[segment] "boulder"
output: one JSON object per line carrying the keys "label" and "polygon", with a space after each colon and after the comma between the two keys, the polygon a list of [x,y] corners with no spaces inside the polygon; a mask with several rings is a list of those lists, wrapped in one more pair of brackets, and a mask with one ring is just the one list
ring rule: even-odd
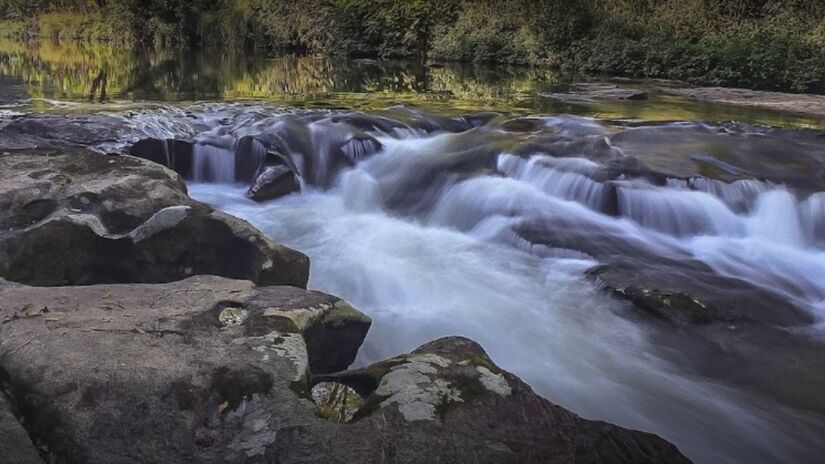
{"label": "boulder", "polygon": [[188,197],[183,179],[172,171],[154,163],[129,156],[106,156],[82,150],[64,152],[38,150],[15,152],[0,157],[0,169],[9,175],[9,181],[0,186],[0,275],[10,280],[33,285],[82,285],[125,282],[167,282],[198,274],[210,274],[251,280],[262,285],[282,285],[307,286],[309,262],[305,255],[273,242],[246,222],[215,210]]}
{"label": "boulder", "polygon": [[173,283],[56,288],[15,286],[0,287],[3,338],[0,342],[0,364],[4,386],[11,391],[31,432],[55,463],[264,463],[478,462],[485,463],[626,462],[688,462],[675,447],[658,437],[580,418],[536,395],[527,385],[495,365],[478,345],[460,337],[435,341],[407,354],[361,369],[335,374],[323,372],[341,369],[351,362],[369,324],[368,318],[335,297],[290,287],[256,288],[251,282],[201,276]]}
{"label": "boulder", "polygon": [[[373,440],[385,447],[393,446],[394,458],[401,462],[488,462],[492,463],[631,462],[689,462],[674,446],[653,435],[621,428],[602,422],[586,420],[538,396],[519,378],[497,366],[477,343],[462,337],[447,337],[425,344],[412,352],[357,370],[326,376],[315,376],[315,387],[324,386],[324,391],[332,391],[331,385],[339,385],[336,395],[315,395],[327,399],[334,397],[341,404],[340,398],[356,393],[364,400],[352,415],[351,424],[370,424],[375,428]],[[317,403],[322,414],[329,402]],[[349,400],[350,405],[359,405],[357,401]]]}
{"label": "boulder", "polygon": [[[263,440],[258,421],[247,421],[247,413],[261,410],[250,401],[261,400],[270,408],[272,426],[288,430],[314,418],[312,405],[293,391],[304,389],[315,358],[328,358],[322,366],[334,371],[345,368],[354,359],[370,320],[335,297],[290,287],[257,288],[250,282],[203,276],[168,284],[150,285],[119,285],[53,288],[16,286],[1,289],[3,337],[0,343],[0,366],[5,387],[11,391],[33,433],[43,442],[55,462],[82,463],[219,461],[244,462],[257,455],[255,440]],[[321,332],[329,345],[304,342]],[[314,350],[334,346],[326,357]]]}
{"label": "boulder", "polygon": [[5,464],[43,464],[44,462],[31,440],[26,431],[14,415],[12,406],[4,393],[0,392],[0,438],[0,459]]}
{"label": "boulder", "polygon": [[296,191],[299,189],[299,184],[294,171],[284,164],[265,164],[260,168],[247,192],[247,196],[256,201],[263,201],[276,199]]}

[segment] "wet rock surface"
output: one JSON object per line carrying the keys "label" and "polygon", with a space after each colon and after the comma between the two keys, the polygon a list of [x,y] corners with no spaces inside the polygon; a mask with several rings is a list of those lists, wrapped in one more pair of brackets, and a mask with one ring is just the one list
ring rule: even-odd
{"label": "wet rock surface", "polygon": [[115,145],[132,136],[135,131],[126,124],[123,120],[105,115],[74,115],[29,114],[0,119],[0,150],[28,149],[50,147],[59,147],[64,148]]}
{"label": "wet rock surface", "polygon": [[703,101],[769,109],[794,113],[807,114],[819,116],[825,116],[825,97],[821,95],[797,94],[722,87],[663,87],[657,87],[657,91]]}
{"label": "wet rock surface", "polygon": [[648,99],[648,94],[642,90],[606,83],[580,83],[572,85],[567,91],[541,95],[566,102],[588,102],[596,100],[627,100],[642,101]]}
{"label": "wet rock surface", "polygon": [[[363,369],[336,374],[322,374],[312,361],[313,350],[323,349],[326,355],[357,348],[362,339],[342,332],[325,331],[328,346],[312,348],[311,328],[349,321],[360,326],[369,320],[352,308],[336,309],[340,299],[291,287],[257,288],[249,282],[212,277],[196,277],[175,283],[51,288],[19,286],[0,288],[3,321],[0,357],[4,386],[12,392],[31,432],[55,463],[164,462],[433,462],[670,462],[687,462],[676,448],[655,436],[582,419],[544,400],[514,376],[496,367],[477,344],[462,338],[439,339],[412,352]],[[336,384],[352,400],[360,398],[351,415],[336,419],[317,410],[324,396],[311,387],[323,384]]]}
{"label": "wet rock surface", "polygon": [[284,284],[305,286],[308,275],[308,259],[302,254],[271,241],[246,222],[214,210],[189,198],[183,180],[173,172],[153,163],[129,156],[106,156],[82,150],[63,152],[47,150],[19,151],[0,156],[0,165],[9,178],[0,189],[0,275],[10,280],[35,285],[81,285],[122,282],[165,282],[200,274],[212,274],[253,280],[264,285]]}
{"label": "wet rock surface", "polygon": [[261,166],[247,192],[247,196],[256,201],[263,201],[276,199],[299,190],[297,178],[294,171],[284,164],[266,164]]}

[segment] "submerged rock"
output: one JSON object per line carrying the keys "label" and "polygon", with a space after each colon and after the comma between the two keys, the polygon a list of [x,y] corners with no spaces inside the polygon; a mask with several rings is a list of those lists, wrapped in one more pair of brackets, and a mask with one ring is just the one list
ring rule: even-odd
{"label": "submerged rock", "polygon": [[808,94],[797,94],[724,87],[686,87],[662,86],[655,89],[664,93],[702,101],[788,112],[822,117],[825,116],[825,96]]}
{"label": "submerged rock", "polygon": [[642,90],[620,86],[614,84],[598,83],[579,83],[571,86],[571,88],[565,92],[546,94],[542,94],[542,96],[549,97],[560,100],[564,102],[588,102],[600,100],[648,100],[648,94]]}
{"label": "submerged rock", "polygon": [[15,152],[0,157],[0,169],[10,177],[0,187],[0,275],[10,280],[33,285],[82,285],[124,282],[167,282],[199,274],[211,274],[251,280],[263,285],[306,285],[309,262],[305,255],[273,242],[246,222],[215,210],[188,197],[185,184],[177,174],[156,164],[128,156],[109,157],[82,150],[63,152],[42,150]]}
{"label": "submerged rock", "polygon": [[746,323],[759,325],[784,327],[805,326],[815,322],[811,315],[776,293],[745,280],[717,274],[705,264],[687,259],[678,261],[661,258],[657,261],[641,259],[618,258],[588,271],[599,283],[619,296],[633,302],[636,307],[645,312],[684,326],[709,323],[740,324]]}
{"label": "submerged rock", "polygon": [[[568,462],[688,462],[675,447],[654,436],[580,418],[542,399],[519,379],[497,367],[477,344],[461,337],[438,340],[409,353],[365,368],[338,374],[320,374],[311,359],[316,355],[335,357],[343,350],[350,361],[362,339],[344,331],[324,330],[325,345],[312,344],[314,327],[363,326],[369,319],[333,297],[290,287],[255,288],[250,282],[203,276],[166,284],[116,285],[58,288],[16,286],[0,287],[3,327],[0,355],[4,386],[16,396],[17,405],[32,432],[58,463],[219,462],[342,463],[385,462],[414,463],[426,462],[539,463]],[[38,316],[14,317],[24,305],[31,311],[49,308]]]}

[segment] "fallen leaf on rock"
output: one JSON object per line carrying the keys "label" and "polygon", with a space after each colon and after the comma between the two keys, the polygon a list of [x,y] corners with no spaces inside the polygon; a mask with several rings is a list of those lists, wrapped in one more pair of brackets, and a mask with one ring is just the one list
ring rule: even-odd
{"label": "fallen leaf on rock", "polygon": [[219,406],[218,411],[219,413],[223,413],[229,406],[229,404],[228,402],[224,402]]}

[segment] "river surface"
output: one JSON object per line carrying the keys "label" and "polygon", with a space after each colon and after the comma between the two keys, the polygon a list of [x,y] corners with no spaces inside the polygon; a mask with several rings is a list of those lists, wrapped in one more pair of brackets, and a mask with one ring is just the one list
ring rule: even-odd
{"label": "river surface", "polygon": [[[600,264],[620,263],[635,272],[656,274],[659,279],[687,280],[715,298],[738,298],[760,311],[776,300],[793,316],[761,315],[750,339],[762,337],[761,324],[772,326],[762,347],[748,353],[748,363],[759,365],[759,356],[771,357],[773,338],[803,340],[806,352],[825,356],[825,182],[825,139],[822,119],[689,101],[655,92],[656,82],[619,82],[649,90],[649,100],[566,102],[546,96],[564,89],[573,79],[547,71],[453,65],[429,69],[404,63],[338,62],[306,58],[245,58],[222,53],[131,52],[102,47],[0,42],[0,120],[38,112],[66,116],[98,112],[123,120],[135,135],[97,148],[108,151],[146,137],[194,142],[190,195],[251,222],[274,239],[309,254],[312,266],[309,286],[343,297],[373,318],[373,325],[355,364],[362,365],[401,353],[442,335],[465,335],[479,342],[498,364],[520,376],[544,397],[583,416],[660,434],[697,462],[817,462],[825,453],[825,404],[812,392],[821,376],[769,378],[787,373],[769,362],[762,374],[721,372],[738,363],[736,350],[707,351],[689,329],[653,320],[604,289],[587,271]],[[301,191],[273,201],[253,202],[237,168],[238,142],[244,137],[275,137],[301,169]]]}

